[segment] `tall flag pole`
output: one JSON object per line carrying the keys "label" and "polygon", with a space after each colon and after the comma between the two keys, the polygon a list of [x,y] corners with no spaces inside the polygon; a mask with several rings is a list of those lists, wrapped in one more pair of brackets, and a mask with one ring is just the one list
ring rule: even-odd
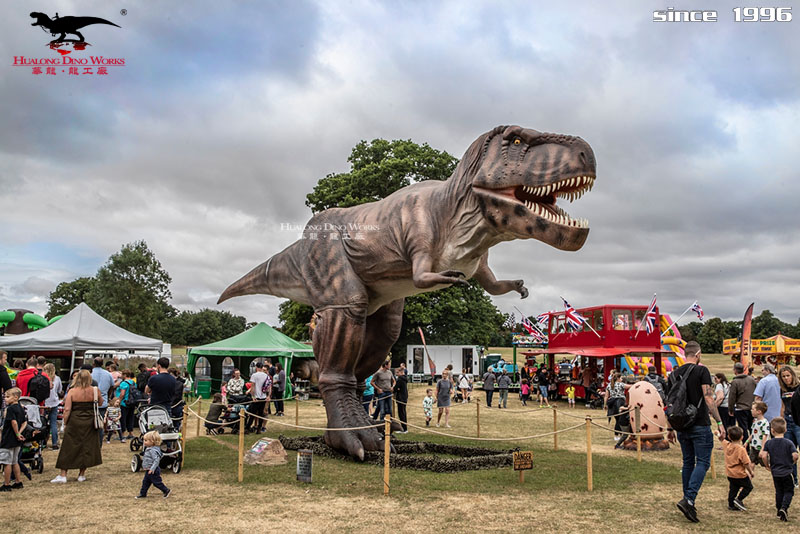
{"label": "tall flag pole", "polygon": [[690,311],[694,311],[698,314],[698,319],[703,320],[704,316],[703,311],[696,300],[691,306],[686,309],[683,313],[668,326],[665,332],[671,329],[684,315]]}
{"label": "tall flag pole", "polygon": [[656,320],[656,315],[655,311],[656,303],[656,296],[655,292],[653,298],[646,312],[642,322],[638,326],[634,339],[637,338],[643,324],[645,325],[646,333],[649,334],[653,332],[655,328]]}
{"label": "tall flag pole", "polygon": [[535,337],[538,341],[542,341],[545,334],[543,330],[536,324],[530,321],[524,313],[519,310],[515,305],[514,308],[522,316],[521,323],[524,329],[531,335]]}
{"label": "tall flag pole", "polygon": [[435,378],[436,372],[436,367],[428,351],[425,339],[424,334],[420,326],[418,326],[418,330],[420,334],[422,343],[426,353],[428,360],[432,379]]}
{"label": "tall flag pole", "polygon": [[565,307],[565,318],[568,326],[573,329],[576,330],[585,324],[598,338],[602,339],[602,338],[591,325],[586,318],[579,314],[577,312],[563,297],[561,297]]}

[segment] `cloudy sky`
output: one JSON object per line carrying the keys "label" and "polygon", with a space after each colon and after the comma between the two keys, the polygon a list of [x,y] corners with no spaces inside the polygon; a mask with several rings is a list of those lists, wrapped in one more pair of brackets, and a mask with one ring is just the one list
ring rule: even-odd
{"label": "cloudy sky", "polygon": [[[678,314],[697,299],[708,315],[739,320],[750,301],[793,324],[800,316],[799,170],[796,164],[800,115],[800,21],[733,23],[732,2],[712,2],[721,19],[715,23],[654,23],[651,12],[668,4],[637,1],[594,2],[396,1],[129,2],[45,1],[5,3],[0,21],[0,117],[0,308],[21,307],[45,314],[47,294],[60,282],[90,275],[125,243],[144,239],[172,276],[173,304],[181,309],[212,308],[224,287],[296,239],[296,232],[281,230],[281,223],[304,224],[311,214],[303,200],[322,176],[348,170],[346,158],[359,139],[411,139],[461,156],[471,141],[496,125],[517,124],[539,130],[579,135],[591,143],[598,161],[598,178],[593,191],[566,209],[574,216],[589,218],[592,231],[579,252],[561,252],[534,240],[503,243],[490,251],[490,265],[499,278],[524,278],[532,294],[525,302],[511,296],[493,299],[504,313],[518,306],[528,315],[560,307],[559,294],[578,307],[609,303],[647,304],[656,291],[662,312]],[[49,14],[104,17],[122,27],[93,25],[81,30],[92,47],[70,55],[125,58],[125,67],[110,67],[108,76],[33,75],[31,67],[13,67],[14,56],[58,58],[28,13],[34,9]],[[220,308],[276,325],[280,298],[250,295],[225,302]],[[709,7],[700,2],[671,2],[678,9]]]}

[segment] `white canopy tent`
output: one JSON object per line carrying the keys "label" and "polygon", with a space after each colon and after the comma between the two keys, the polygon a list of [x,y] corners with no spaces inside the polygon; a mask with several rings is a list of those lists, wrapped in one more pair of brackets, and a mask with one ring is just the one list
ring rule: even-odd
{"label": "white canopy tent", "polygon": [[85,303],[81,303],[57,321],[42,329],[29,333],[11,336],[0,336],[0,349],[11,350],[42,351],[53,350],[72,350],[70,377],[74,369],[75,351],[103,349],[136,349],[161,351],[163,345],[161,340],[146,337],[134,334],[114,324],[100,316]]}

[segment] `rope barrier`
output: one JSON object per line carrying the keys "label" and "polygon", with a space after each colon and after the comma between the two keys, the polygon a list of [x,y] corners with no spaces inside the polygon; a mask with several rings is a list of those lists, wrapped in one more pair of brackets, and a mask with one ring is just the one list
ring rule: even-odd
{"label": "rope barrier", "polygon": [[422,427],[409,423],[405,423],[410,427],[418,429],[425,432],[466,440],[489,441],[519,441],[551,436],[573,430],[579,427],[583,427],[585,423],[583,423],[553,432],[549,432],[535,435],[517,437],[497,438],[480,438],[472,436],[464,436],[437,431],[432,430],[427,427]]}

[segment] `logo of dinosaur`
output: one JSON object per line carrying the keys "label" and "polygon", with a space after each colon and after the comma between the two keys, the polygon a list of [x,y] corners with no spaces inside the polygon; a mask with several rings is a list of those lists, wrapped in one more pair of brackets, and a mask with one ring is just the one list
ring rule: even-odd
{"label": "logo of dinosaur", "polygon": [[[36,22],[32,23],[32,26],[40,26],[44,31],[48,32],[53,36],[60,34],[58,38],[51,41],[50,44],[63,43],[68,42],[85,44],[85,38],[78,30],[83,27],[95,24],[105,24],[120,27],[118,25],[104,19],[96,17],[83,17],[67,16],[59,18],[58,13],[55,14],[55,18],[51,19],[48,15],[40,12],[31,12],[30,17],[35,18]],[[66,34],[71,34],[76,35],[79,39],[66,39]]]}

